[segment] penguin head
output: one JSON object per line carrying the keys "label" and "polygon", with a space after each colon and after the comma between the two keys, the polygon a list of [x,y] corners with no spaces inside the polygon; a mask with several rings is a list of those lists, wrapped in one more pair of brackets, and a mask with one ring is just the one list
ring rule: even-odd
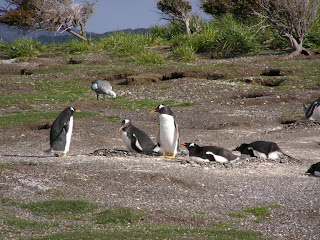
{"label": "penguin head", "polygon": [[67,107],[67,108],[62,111],[67,115],[72,116],[74,116],[72,115],[76,112],[81,112],[81,110],[76,110],[72,107]]}
{"label": "penguin head", "polygon": [[316,169],[316,165],[318,164],[312,164],[309,169],[305,172],[305,174],[309,174],[313,175]]}
{"label": "penguin head", "polygon": [[173,115],[173,113],[169,107],[163,104],[160,104],[159,106],[150,112],[150,113],[159,112],[160,114],[164,114]]}
{"label": "penguin head", "polygon": [[129,119],[125,119],[121,122],[121,126],[119,130],[119,131],[123,130],[124,132],[130,125],[131,127],[131,120]]}
{"label": "penguin head", "polygon": [[234,149],[231,151],[238,151],[242,153],[249,145],[249,144],[244,143],[239,145]]}
{"label": "penguin head", "polygon": [[199,147],[200,146],[194,143],[187,143],[181,142],[180,144],[184,146],[190,151],[196,151]]}

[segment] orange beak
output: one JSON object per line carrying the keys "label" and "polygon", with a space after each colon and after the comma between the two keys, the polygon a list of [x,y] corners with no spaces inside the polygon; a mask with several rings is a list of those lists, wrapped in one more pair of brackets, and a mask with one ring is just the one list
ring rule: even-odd
{"label": "orange beak", "polygon": [[81,112],[81,110],[75,110],[75,112]]}
{"label": "orange beak", "polygon": [[180,144],[185,146],[186,144],[182,142]]}
{"label": "orange beak", "polygon": [[124,127],[122,125],[119,129],[120,132]]}
{"label": "orange beak", "polygon": [[150,114],[156,112],[155,108],[154,110],[153,110],[149,112]]}

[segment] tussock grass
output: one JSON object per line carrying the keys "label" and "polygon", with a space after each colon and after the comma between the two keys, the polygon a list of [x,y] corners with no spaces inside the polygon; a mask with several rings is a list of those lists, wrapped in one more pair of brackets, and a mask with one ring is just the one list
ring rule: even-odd
{"label": "tussock grass", "polygon": [[97,207],[97,205],[85,200],[49,200],[47,201],[33,202],[22,204],[20,205],[22,209],[26,209],[31,211],[32,212],[37,215],[44,216],[52,217],[55,216],[68,216],[76,214],[82,214],[94,211]]}
{"label": "tussock grass", "polygon": [[10,43],[3,43],[3,41],[0,45],[0,50],[4,51],[7,55],[8,58],[27,57],[31,57],[39,55],[41,52],[45,50],[45,46],[43,45],[38,41],[33,39],[25,38],[21,38],[21,39],[14,41]]}

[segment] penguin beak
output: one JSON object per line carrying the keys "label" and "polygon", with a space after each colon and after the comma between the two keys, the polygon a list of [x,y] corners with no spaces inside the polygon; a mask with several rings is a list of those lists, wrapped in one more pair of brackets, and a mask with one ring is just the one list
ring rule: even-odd
{"label": "penguin beak", "polygon": [[238,151],[236,149],[232,149],[231,151]]}
{"label": "penguin beak", "polygon": [[179,144],[186,146],[186,144],[182,142]]}
{"label": "penguin beak", "polygon": [[156,112],[158,110],[155,109],[149,112],[150,114]]}
{"label": "penguin beak", "polygon": [[121,126],[119,129],[120,132],[124,127],[125,126]]}
{"label": "penguin beak", "polygon": [[81,112],[81,110],[75,110],[75,112]]}

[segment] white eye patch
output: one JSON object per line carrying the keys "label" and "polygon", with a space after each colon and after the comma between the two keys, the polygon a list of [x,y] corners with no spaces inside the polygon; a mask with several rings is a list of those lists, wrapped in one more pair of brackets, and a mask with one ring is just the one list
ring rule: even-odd
{"label": "white eye patch", "polygon": [[129,123],[131,121],[129,119],[125,119],[125,124]]}
{"label": "white eye patch", "polygon": [[192,147],[195,146],[195,145],[196,144],[192,143],[188,146]]}

